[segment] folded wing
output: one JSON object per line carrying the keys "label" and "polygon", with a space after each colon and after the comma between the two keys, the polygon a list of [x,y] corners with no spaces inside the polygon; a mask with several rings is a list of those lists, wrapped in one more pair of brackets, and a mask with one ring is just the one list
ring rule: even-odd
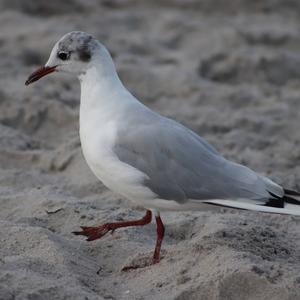
{"label": "folded wing", "polygon": [[227,160],[223,157],[210,145],[195,133],[183,126],[169,119],[154,115],[147,123],[147,118],[140,115],[138,120],[128,120],[129,124],[125,129],[120,129],[118,133],[117,142],[114,147],[114,151],[121,161],[130,165],[147,175],[148,179],[144,182],[159,198],[167,200],[174,200],[180,203],[184,203],[190,199],[201,201],[213,199],[236,200],[243,198],[252,200],[254,204],[265,204],[270,198],[270,192],[279,197],[283,197],[283,189],[272,181],[258,174],[246,167]]}

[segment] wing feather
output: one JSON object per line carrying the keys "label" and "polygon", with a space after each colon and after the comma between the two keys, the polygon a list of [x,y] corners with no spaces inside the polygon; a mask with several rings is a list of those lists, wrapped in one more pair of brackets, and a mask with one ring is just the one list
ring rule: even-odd
{"label": "wing feather", "polygon": [[[212,199],[232,199],[245,198],[262,201],[267,201],[269,194],[266,188],[266,182],[263,177],[246,167],[229,161],[223,157],[209,144],[195,133],[178,123],[169,119],[154,115],[147,123],[145,119],[137,120],[131,120],[131,126],[126,126],[126,131],[122,128],[118,131],[117,141],[114,147],[114,151],[120,160],[136,168],[148,176],[144,183],[161,199],[174,200],[183,203],[189,199],[203,200]],[[279,193],[280,187],[268,180],[269,185]]]}

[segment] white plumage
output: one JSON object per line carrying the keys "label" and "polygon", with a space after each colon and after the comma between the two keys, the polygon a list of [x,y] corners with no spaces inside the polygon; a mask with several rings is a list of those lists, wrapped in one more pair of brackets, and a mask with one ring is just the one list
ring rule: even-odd
{"label": "white plumage", "polygon": [[[73,32],[64,36],[54,47],[46,65],[32,74],[26,83],[30,83],[53,71],[62,71],[74,74],[79,78],[81,86],[80,121],[80,138],[85,159],[93,172],[107,187],[146,208],[160,210],[201,209],[204,203],[265,212],[300,215],[299,193],[285,189],[264,176],[259,174],[244,166],[227,160],[202,138],[187,128],[152,111],[137,100],[122,84],[117,74],[111,57],[105,47],[91,36],[82,32]],[[101,237],[109,230],[114,230],[114,224],[110,222],[108,228],[103,234],[103,227],[85,228],[76,234],[86,235],[91,240]],[[163,226],[158,214],[157,216],[158,232],[161,231],[154,256],[155,260],[159,260],[159,250],[163,235]],[[151,212],[147,213],[139,226],[151,221]],[[132,226],[125,222],[118,227]]]}

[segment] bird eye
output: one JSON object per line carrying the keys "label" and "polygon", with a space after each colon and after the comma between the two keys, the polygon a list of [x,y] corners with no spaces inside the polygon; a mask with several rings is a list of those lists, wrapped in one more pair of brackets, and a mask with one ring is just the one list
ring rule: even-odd
{"label": "bird eye", "polygon": [[69,58],[69,54],[66,52],[58,52],[57,56],[58,56],[59,59],[63,60],[67,60]]}

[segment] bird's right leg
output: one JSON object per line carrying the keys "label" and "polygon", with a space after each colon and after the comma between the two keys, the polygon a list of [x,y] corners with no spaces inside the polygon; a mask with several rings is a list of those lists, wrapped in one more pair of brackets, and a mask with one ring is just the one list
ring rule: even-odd
{"label": "bird's right leg", "polygon": [[73,234],[78,235],[82,235],[87,237],[87,241],[92,241],[100,238],[110,231],[113,232],[118,228],[134,226],[143,226],[150,223],[152,219],[152,214],[150,210],[147,210],[146,213],[143,218],[137,220],[108,223],[103,224],[95,227],[81,227],[82,230],[73,232]]}
{"label": "bird's right leg", "polygon": [[149,266],[158,263],[160,260],[160,254],[162,242],[164,237],[165,229],[164,225],[161,219],[160,214],[159,212],[156,212],[155,219],[156,219],[157,231],[157,236],[155,248],[152,259],[148,261],[142,261],[138,262],[133,265],[131,265],[123,267],[122,271],[128,271],[132,270]]}
{"label": "bird's right leg", "polygon": [[165,229],[164,225],[161,219],[159,212],[158,211],[156,216],[155,216],[157,228],[157,237],[156,244],[153,256],[153,264],[158,263],[160,260],[160,255],[161,245],[164,237]]}

